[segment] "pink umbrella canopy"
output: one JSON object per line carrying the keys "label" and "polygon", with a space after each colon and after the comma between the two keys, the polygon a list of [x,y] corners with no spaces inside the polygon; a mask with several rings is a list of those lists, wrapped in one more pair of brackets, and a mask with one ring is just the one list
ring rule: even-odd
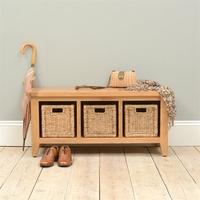
{"label": "pink umbrella canopy", "polygon": [[28,48],[32,48],[32,55],[31,66],[28,70],[25,76],[24,82],[23,83],[24,87],[24,91],[22,100],[22,104],[23,122],[23,152],[24,150],[25,142],[27,135],[28,130],[31,119],[31,98],[30,94],[31,90],[34,86],[35,74],[35,68],[34,70],[36,59],[36,46],[30,43],[26,43],[24,44],[23,44],[20,50],[21,53],[24,54],[26,49]]}

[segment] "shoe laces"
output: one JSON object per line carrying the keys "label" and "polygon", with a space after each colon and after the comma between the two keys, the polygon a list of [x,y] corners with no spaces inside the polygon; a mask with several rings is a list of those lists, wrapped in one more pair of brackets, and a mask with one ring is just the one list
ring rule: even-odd
{"label": "shoe laces", "polygon": [[57,147],[52,147],[48,148],[45,154],[48,155],[50,151],[50,150],[57,149]]}
{"label": "shoe laces", "polygon": [[67,149],[69,148],[64,146],[62,149],[62,150],[64,153],[65,155],[67,153]]}
{"label": "shoe laces", "polygon": [[50,148],[48,148],[46,152],[47,156],[49,154],[50,150]]}

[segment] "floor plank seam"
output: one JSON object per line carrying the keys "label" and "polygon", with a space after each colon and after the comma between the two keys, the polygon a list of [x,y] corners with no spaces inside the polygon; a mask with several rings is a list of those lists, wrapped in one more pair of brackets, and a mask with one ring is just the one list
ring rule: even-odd
{"label": "floor plank seam", "polygon": [[28,200],[30,199],[33,192],[38,181],[41,174],[43,170],[43,168],[41,168],[40,173],[39,173],[35,182],[31,191],[29,195]]}
{"label": "floor plank seam", "polygon": [[99,146],[98,150],[99,148],[99,200],[101,200],[101,164],[100,157],[101,149]]}
{"label": "floor plank seam", "polygon": [[5,180],[0,187],[0,192],[2,188],[7,181],[10,176],[14,170],[17,166],[20,161],[24,156],[26,152],[27,152],[29,148],[27,148],[20,157],[16,163],[13,167],[12,169],[8,175]]}
{"label": "floor plank seam", "polygon": [[158,167],[149,149],[149,147],[146,147],[148,152],[149,152],[151,158],[155,166],[162,181],[166,189],[171,200],[173,200],[173,199],[170,193],[166,183],[165,182]]}
{"label": "floor plank seam", "polygon": [[175,155],[180,162],[181,164],[187,172],[194,182],[196,184],[197,184],[195,179],[194,178],[185,166],[181,159],[179,157],[176,153],[174,149],[173,148],[172,146],[171,148],[172,150]]}
{"label": "floor plank seam", "polygon": [[128,164],[126,155],[125,151],[125,147],[121,148],[123,149],[123,151],[125,159],[126,166],[128,171],[129,177],[131,184],[133,195],[134,199],[136,200],[135,192],[134,189],[131,177],[130,172],[130,170]]}
{"label": "floor plank seam", "polygon": [[[67,198],[66,198],[69,193],[69,185],[71,184],[69,184],[71,180],[72,172],[73,168],[72,168],[71,168],[69,178],[68,178],[67,182],[66,191],[64,195],[64,200],[67,200]],[[75,148],[73,148],[73,153],[72,151],[73,155],[73,161],[74,163],[75,158],[77,153]],[[73,163],[72,164],[71,166],[72,167]]]}

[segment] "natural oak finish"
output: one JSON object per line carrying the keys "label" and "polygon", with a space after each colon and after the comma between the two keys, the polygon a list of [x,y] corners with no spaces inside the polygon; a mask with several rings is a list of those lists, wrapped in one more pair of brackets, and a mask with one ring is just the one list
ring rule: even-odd
{"label": "natural oak finish", "polygon": [[[77,90],[73,89],[59,89],[37,88],[33,88],[31,94],[32,123],[32,155],[36,157],[40,146],[48,144],[130,144],[139,143],[143,144],[154,143],[160,144],[161,150],[163,156],[167,156],[168,148],[168,116],[165,104],[158,92],[152,91],[128,91],[120,88],[116,89],[110,88],[96,90],[90,89],[81,89]],[[76,137],[72,138],[44,138],[40,137],[39,128],[39,101],[76,101],[77,105],[77,109],[76,116],[77,124],[76,122],[77,130]],[[118,101],[118,137],[111,138],[107,137],[95,138],[87,138],[82,136],[81,129],[81,101]],[[123,101],[160,101],[160,136],[154,137],[148,137],[144,136],[138,137],[123,137]]]}
{"label": "natural oak finish", "polygon": [[123,126],[121,122],[123,121],[123,112],[121,108],[122,108],[123,104],[122,100],[118,100],[118,136],[119,138],[123,138]]}
{"label": "natural oak finish", "polygon": [[31,102],[31,115],[32,131],[32,154],[33,156],[37,156],[37,154],[39,150],[40,143],[39,130],[39,107],[37,99],[32,99]]}
{"label": "natural oak finish", "polygon": [[77,139],[81,138],[81,104],[80,100],[77,100],[77,109],[76,120],[76,124],[77,132],[76,130]]}
{"label": "natural oak finish", "polygon": [[160,94],[154,91],[136,91],[138,92],[123,90],[125,89],[118,89],[111,88],[95,90],[91,89],[82,89],[76,90],[73,88],[68,89],[62,88],[64,89],[56,88],[33,88],[31,94],[32,97],[37,97],[37,98],[41,97],[44,98],[68,97],[72,98],[73,97],[81,97],[88,98],[93,97],[91,98],[97,97],[101,97],[105,98],[106,97],[111,98],[115,97],[119,98],[120,97],[125,98],[123,97],[138,98],[145,98],[147,97],[152,98],[156,99],[154,98],[160,99]]}
{"label": "natural oak finish", "polygon": [[161,152],[163,156],[167,156],[168,152],[168,116],[165,103],[163,100],[164,99],[161,99],[161,103],[160,110],[161,108],[160,117],[160,144]]}

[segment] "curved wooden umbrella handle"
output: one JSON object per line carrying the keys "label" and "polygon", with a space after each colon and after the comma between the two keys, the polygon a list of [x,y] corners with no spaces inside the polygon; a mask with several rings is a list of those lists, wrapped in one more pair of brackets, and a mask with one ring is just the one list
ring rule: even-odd
{"label": "curved wooden umbrella handle", "polygon": [[32,48],[32,56],[31,63],[31,67],[34,67],[36,62],[36,46],[34,44],[30,43],[26,43],[22,45],[20,49],[20,51],[23,55],[24,54],[26,49],[28,48]]}

